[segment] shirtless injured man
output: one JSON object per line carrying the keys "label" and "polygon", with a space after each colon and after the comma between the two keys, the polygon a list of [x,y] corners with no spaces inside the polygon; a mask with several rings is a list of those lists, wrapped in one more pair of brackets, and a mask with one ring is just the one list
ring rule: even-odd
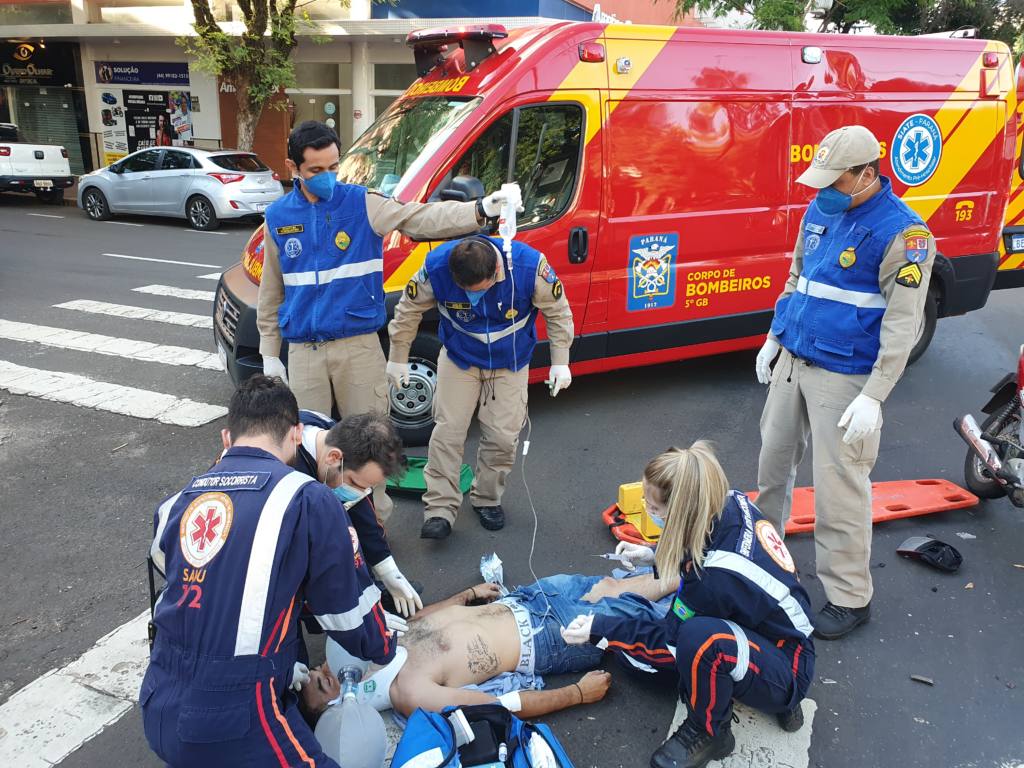
{"label": "shirtless injured man", "polygon": [[[676,591],[679,580],[655,580],[650,574],[621,579],[559,574],[515,590],[502,598],[497,584],[479,584],[418,612],[408,623],[408,632],[401,636],[395,660],[385,667],[370,666],[358,695],[380,711],[392,708],[406,717],[417,708],[439,712],[445,707],[499,702],[522,718],[537,717],[573,706],[602,700],[611,683],[610,673],[591,670],[577,682],[561,688],[516,691],[496,696],[464,686],[478,686],[504,673],[531,675],[563,674],[595,669],[605,651],[592,645],[567,645],[559,630],[580,613],[605,614],[622,618],[650,617],[654,621],[664,617],[667,607],[655,603]],[[334,671],[326,664],[310,671],[310,679],[300,692],[302,709],[312,721],[340,697],[341,687]]]}

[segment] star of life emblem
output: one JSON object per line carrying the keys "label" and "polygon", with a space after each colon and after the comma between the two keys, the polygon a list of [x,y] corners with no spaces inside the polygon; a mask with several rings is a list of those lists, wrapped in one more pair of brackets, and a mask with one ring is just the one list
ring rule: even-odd
{"label": "star of life emblem", "polygon": [[190,504],[182,516],[179,531],[180,546],[184,557],[195,568],[205,567],[221,550],[228,536],[233,518],[233,505],[229,496],[222,493],[214,492],[201,495]]}

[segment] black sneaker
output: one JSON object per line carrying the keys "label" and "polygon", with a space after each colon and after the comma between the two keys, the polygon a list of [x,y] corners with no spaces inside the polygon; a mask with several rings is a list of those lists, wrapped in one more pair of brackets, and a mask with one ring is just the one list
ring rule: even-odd
{"label": "black sneaker", "polygon": [[500,504],[495,506],[473,507],[479,518],[481,524],[485,529],[493,531],[501,530],[504,526],[505,522],[505,518],[503,509]]}
{"label": "black sneaker", "polygon": [[426,539],[445,539],[450,535],[452,526],[446,519],[438,517],[431,517],[426,520],[421,529],[420,537]]}
{"label": "black sneaker", "polygon": [[798,702],[794,708],[786,712],[776,714],[776,718],[779,725],[784,731],[791,733],[798,731],[803,727],[804,720],[801,703]]}
{"label": "black sneaker", "polygon": [[684,722],[652,756],[650,763],[651,768],[704,768],[710,761],[723,759],[733,752],[735,745],[735,739],[731,731],[732,717],[731,712],[724,721],[715,735],[710,735],[703,726],[688,716]]}
{"label": "black sneaker", "polygon": [[828,602],[817,615],[814,624],[814,637],[826,640],[834,640],[845,636],[858,626],[870,620],[870,603],[862,608],[847,608]]}

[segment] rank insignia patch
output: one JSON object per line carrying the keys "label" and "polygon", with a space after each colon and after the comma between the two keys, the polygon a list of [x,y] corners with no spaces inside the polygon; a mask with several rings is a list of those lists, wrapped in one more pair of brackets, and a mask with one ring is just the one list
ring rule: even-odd
{"label": "rank insignia patch", "polygon": [[920,267],[915,263],[909,263],[901,268],[897,273],[895,280],[897,284],[912,288],[916,288],[920,286],[922,278],[922,273]]}

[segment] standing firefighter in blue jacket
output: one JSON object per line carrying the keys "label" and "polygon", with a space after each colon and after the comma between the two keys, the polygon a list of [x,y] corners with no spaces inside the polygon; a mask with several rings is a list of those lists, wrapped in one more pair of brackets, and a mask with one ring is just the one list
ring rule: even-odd
{"label": "standing firefighter in blue jacket", "polygon": [[700,440],[688,449],[671,448],[648,463],[643,480],[646,511],[663,530],[657,549],[623,542],[616,550],[627,557],[627,564],[655,565],[663,580],[681,578],[673,605],[663,622],[598,615],[578,616],[562,633],[567,643],[592,643],[628,657],[632,665],[676,672],[680,697],[689,712],[681,727],[652,755],[651,768],[702,768],[712,760],[725,759],[736,745],[731,729],[733,698],[777,717],[780,726],[787,731],[797,731],[803,723],[801,704],[813,678],[814,658],[808,596],[797,577],[794,562],[775,528],[742,493],[728,490],[727,479],[709,444]]}
{"label": "standing firefighter in blue jacket", "polygon": [[771,330],[756,360],[756,375],[761,383],[770,385],[760,424],[762,440],[758,471],[759,505],[782,534],[789,515],[796,474],[810,437],[813,443],[816,565],[828,601],[814,619],[816,636],[828,640],[838,639],[869,619],[873,587],[869,566],[872,534],[871,471],[878,456],[882,418],[881,407],[902,374],[921,331],[936,243],[924,222],[893,191],[889,179],[879,175],[880,144],[868,129],[852,124],[825,135],[810,167],[796,180],[819,191],[805,213],[794,249],[789,278],[776,304]]}
{"label": "standing firefighter in blue jacket", "polygon": [[501,500],[508,475],[514,464],[519,435],[525,423],[529,366],[537,340],[535,323],[538,310],[544,314],[550,345],[550,383],[552,396],[570,385],[569,352],[574,333],[572,313],[561,282],[541,252],[512,240],[510,256],[501,251],[501,241],[477,235],[456,242],[446,243],[428,254],[423,268],[410,280],[389,327],[391,345],[386,375],[397,389],[409,384],[408,354],[423,314],[436,306],[439,317],[439,333],[443,346],[438,359],[438,382],[434,402],[435,427],[430,440],[426,467],[425,520],[420,537],[441,540],[449,535],[462,501],[459,479],[467,432],[476,411],[481,429],[475,479],[470,492],[470,501],[484,528],[495,531],[505,526]]}
{"label": "standing firefighter in blue jacket", "polygon": [[[518,205],[518,186],[471,202],[406,203],[337,180],[340,163],[340,142],[334,130],[318,121],[305,121],[289,134],[287,164],[295,184],[294,190],[269,206],[264,227],[264,261],[257,304],[257,322],[264,373],[289,382],[301,407],[330,415],[334,401],[343,416],[373,411],[387,413],[389,408],[384,356],[377,333],[385,322],[383,238],[396,230],[415,239],[447,239],[476,231],[499,212],[501,205],[513,192]],[[394,506],[381,485],[374,491],[378,515],[386,522]],[[288,342],[288,371],[280,358],[282,342]]]}
{"label": "standing firefighter in blue jacket", "polygon": [[279,380],[254,375],[232,397],[227,421],[234,444],[215,466],[158,506],[151,556],[168,583],[155,608],[156,635],[140,695],[146,739],[156,754],[173,768],[312,765],[335,766],[323,753],[289,693],[300,642],[296,617],[305,604],[326,631],[353,655],[383,664],[393,659],[396,645],[379,602],[380,593],[368,573],[356,535],[338,498],[325,486],[288,466],[302,440],[295,395]]}

